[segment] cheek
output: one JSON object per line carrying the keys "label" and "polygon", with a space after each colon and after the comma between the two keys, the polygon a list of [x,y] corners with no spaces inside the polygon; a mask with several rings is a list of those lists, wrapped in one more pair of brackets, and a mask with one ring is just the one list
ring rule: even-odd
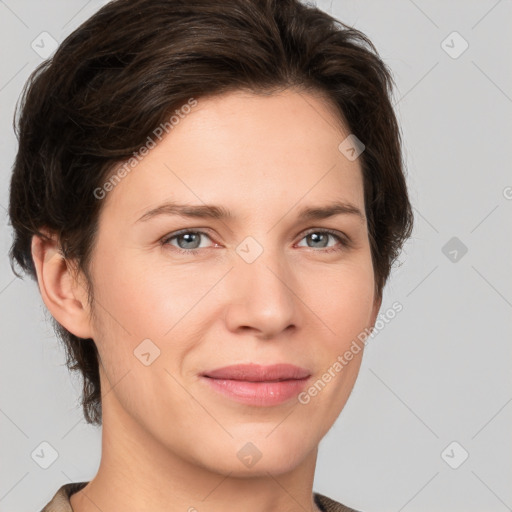
{"label": "cheek", "polygon": [[109,329],[113,328],[115,332],[120,332],[121,336],[137,339],[162,337],[200,298],[202,291],[197,279],[181,267],[173,269],[165,265],[154,265],[142,257],[130,257],[128,251],[123,255],[121,251],[115,259],[103,260],[95,275],[95,295],[98,299],[100,314],[105,317]]}
{"label": "cheek", "polygon": [[316,281],[318,285],[315,292],[308,295],[309,306],[315,313],[315,321],[307,328],[309,333],[317,342],[314,353],[316,360],[316,378],[301,396],[299,401],[305,415],[318,417],[318,425],[322,425],[322,437],[334,422],[347,401],[355,383],[363,357],[364,345],[360,337],[361,333],[369,333],[374,305],[374,286],[373,271],[371,265],[362,263],[352,264],[328,273],[319,274]]}
{"label": "cheek", "polygon": [[[205,324],[212,319],[212,308],[218,308],[218,300],[213,304],[205,299],[225,272],[224,268],[213,268],[208,271],[192,272],[185,265],[172,265],[166,262],[151,265],[146,261],[118,257],[113,265],[112,259],[99,266],[95,278],[98,304],[96,308],[98,319],[95,326],[99,349],[110,379],[115,383],[130,370],[132,380],[142,368],[141,362],[136,356],[148,351],[157,356],[147,369],[164,367],[176,372],[187,355],[204,337],[204,331],[209,327]],[[141,377],[149,386],[148,372]]]}
{"label": "cheek", "polygon": [[304,300],[314,313],[318,320],[317,324],[326,328],[326,332],[331,334],[328,348],[334,350],[349,343],[370,325],[374,302],[374,278],[371,262],[367,258],[360,261],[341,265],[336,268],[320,269],[316,272],[310,273],[307,279],[303,281],[302,287]]}

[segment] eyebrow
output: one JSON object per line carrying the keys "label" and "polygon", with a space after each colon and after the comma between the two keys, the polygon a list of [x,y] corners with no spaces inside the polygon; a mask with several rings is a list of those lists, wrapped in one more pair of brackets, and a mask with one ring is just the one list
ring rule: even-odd
{"label": "eyebrow", "polygon": [[[235,218],[232,212],[221,206],[213,205],[191,205],[181,204],[174,202],[167,202],[144,213],[136,222],[144,222],[161,215],[173,215],[191,218],[210,218],[222,220],[231,220]],[[322,206],[314,206],[303,208],[299,213],[298,220],[320,220],[343,214],[344,215],[356,215],[362,220],[367,219],[358,207],[349,203],[339,201]]]}

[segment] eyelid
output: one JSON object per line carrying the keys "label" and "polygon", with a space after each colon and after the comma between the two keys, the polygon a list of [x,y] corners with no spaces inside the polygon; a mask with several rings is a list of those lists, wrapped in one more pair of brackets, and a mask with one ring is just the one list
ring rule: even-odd
{"label": "eyelid", "polygon": [[335,229],[325,228],[311,228],[301,233],[302,237],[301,239],[308,235],[308,234],[320,232],[321,233],[327,233],[339,238],[343,241],[347,242],[348,244],[350,241],[350,237],[344,233],[340,231]]}
{"label": "eyelid", "polygon": [[208,228],[184,228],[179,230],[171,232],[165,235],[162,239],[162,241],[166,241],[173,238],[186,233],[198,233],[206,235],[209,237],[211,237],[210,233]]}

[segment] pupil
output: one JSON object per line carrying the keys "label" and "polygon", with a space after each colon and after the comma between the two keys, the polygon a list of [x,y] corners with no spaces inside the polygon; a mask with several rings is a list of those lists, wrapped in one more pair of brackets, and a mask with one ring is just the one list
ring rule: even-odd
{"label": "pupil", "polygon": [[[327,238],[327,235],[323,234],[315,233],[313,233],[309,235],[313,240],[314,243],[318,242],[320,240],[321,242],[322,237]],[[322,246],[323,247],[326,245]]]}
{"label": "pupil", "polygon": [[[196,242],[197,245],[197,240],[194,241],[193,239],[194,237],[198,239],[199,238],[197,233],[187,233],[180,236],[184,239],[185,239],[185,243],[186,247],[181,247],[189,249],[192,248],[198,248],[194,246],[194,242]],[[189,244],[192,244],[193,247],[190,247]]]}

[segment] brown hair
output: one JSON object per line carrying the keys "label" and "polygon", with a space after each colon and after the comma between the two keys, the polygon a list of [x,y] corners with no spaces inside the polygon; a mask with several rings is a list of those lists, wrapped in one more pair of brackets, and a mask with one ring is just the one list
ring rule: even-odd
{"label": "brown hair", "polygon": [[[86,276],[90,305],[94,298],[88,270],[95,241],[101,204],[93,191],[102,185],[114,167],[138,151],[158,125],[167,122],[171,113],[191,99],[237,90],[268,93],[291,87],[319,93],[330,100],[345,125],[366,147],[360,158],[363,173],[365,204],[377,293],[380,297],[393,263],[412,230],[413,216],[408,197],[401,154],[401,136],[391,102],[393,78],[368,37],[312,6],[291,0],[112,0],[65,39],[52,57],[43,63],[30,75],[15,114],[15,128],[19,143],[11,180],[9,214],[15,234],[9,257],[15,275],[14,260],[33,278],[37,279],[31,252],[32,235],[46,237],[40,229],[47,228],[58,237],[63,255]],[[101,400],[97,350],[93,340],[78,338],[52,319],[55,331],[65,345],[68,369],[80,371],[83,377],[82,405],[86,422],[101,425]]]}

